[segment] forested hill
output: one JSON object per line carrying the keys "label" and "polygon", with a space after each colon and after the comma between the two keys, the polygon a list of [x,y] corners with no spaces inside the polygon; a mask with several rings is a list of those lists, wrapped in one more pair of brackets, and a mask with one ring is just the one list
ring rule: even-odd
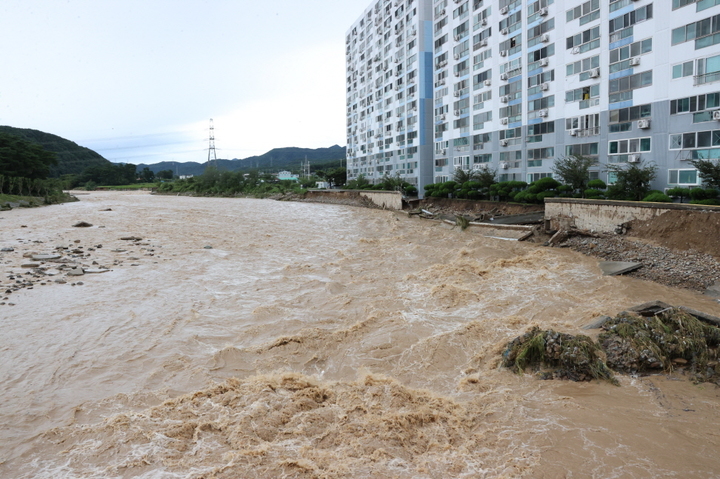
{"label": "forested hill", "polygon": [[31,142],[38,144],[47,150],[56,153],[57,165],[51,167],[49,176],[56,177],[66,174],[79,174],[88,167],[93,166],[105,166],[111,163],[93,150],[80,146],[73,142],[55,135],[32,129],[24,129],[7,126],[0,126],[0,132],[15,135]]}
{"label": "forested hill", "polygon": [[[222,159],[217,160],[217,167],[221,170],[235,171],[243,169],[257,168],[264,169],[287,169],[298,168],[306,158],[311,164],[344,159],[346,155],[346,148],[335,145],[328,148],[311,149],[291,147],[273,149],[262,155],[241,159],[226,160]],[[206,167],[206,162],[161,162],[154,164],[141,164],[136,167],[141,171],[145,166],[155,173],[165,170],[170,170],[177,175],[201,175]]]}

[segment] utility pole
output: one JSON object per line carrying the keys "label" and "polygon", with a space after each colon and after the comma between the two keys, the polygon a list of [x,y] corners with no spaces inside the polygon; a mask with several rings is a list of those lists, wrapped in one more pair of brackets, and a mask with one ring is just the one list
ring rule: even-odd
{"label": "utility pole", "polygon": [[215,161],[215,165],[217,168],[217,161],[215,145],[214,130],[213,120],[211,117],[210,121],[209,136],[209,140],[208,159],[207,161],[209,165],[211,161]]}

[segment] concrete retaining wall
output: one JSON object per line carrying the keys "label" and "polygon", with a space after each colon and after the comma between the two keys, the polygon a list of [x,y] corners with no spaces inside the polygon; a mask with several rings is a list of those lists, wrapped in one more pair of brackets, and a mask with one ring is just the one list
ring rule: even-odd
{"label": "concrete retaining wall", "polygon": [[349,190],[309,190],[306,195],[306,199],[314,200],[331,203],[336,202],[344,204],[349,204],[356,203],[361,206],[363,202],[369,200],[374,204],[381,208],[397,210],[402,210],[403,205],[401,192],[387,191]]}
{"label": "concrete retaining wall", "polygon": [[650,203],[626,201],[591,200],[563,198],[545,198],[545,218],[552,230],[575,228],[606,233],[613,233],[617,227],[635,220],[648,221],[671,210],[684,210],[689,212],[710,211],[720,214],[720,207],[701,205],[666,203]]}

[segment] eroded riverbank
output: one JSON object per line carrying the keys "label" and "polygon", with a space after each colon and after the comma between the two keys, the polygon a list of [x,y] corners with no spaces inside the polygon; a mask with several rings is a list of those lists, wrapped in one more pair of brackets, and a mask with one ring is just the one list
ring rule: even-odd
{"label": "eroded riverbank", "polygon": [[[542,381],[498,368],[502,346],[534,325],[572,333],[600,314],[613,314],[641,302],[659,299],[720,314],[719,304],[698,294],[626,277],[603,277],[595,260],[571,251],[492,239],[396,213],[330,205],[259,200],[151,196],[144,193],[100,192],[81,197],[78,203],[0,213],[0,246],[16,250],[2,256],[2,277],[17,271],[23,253],[61,245],[104,246],[92,252],[114,270],[84,279],[82,287],[54,283],[13,292],[14,307],[2,306],[0,417],[3,423],[0,477],[378,477],[656,477],[666,475],[713,477],[720,465],[716,457],[719,392],[714,386],[694,386],[681,376],[619,377],[620,385]],[[114,265],[121,237],[136,236],[148,244],[122,254],[139,258]],[[78,220],[92,223],[91,228],[72,228]]]}

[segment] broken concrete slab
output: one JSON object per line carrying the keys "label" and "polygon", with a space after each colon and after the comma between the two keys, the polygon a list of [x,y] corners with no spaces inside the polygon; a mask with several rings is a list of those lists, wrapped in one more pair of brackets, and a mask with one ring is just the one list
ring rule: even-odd
{"label": "broken concrete slab", "polygon": [[604,261],[599,263],[599,268],[603,271],[603,275],[613,276],[614,275],[618,275],[630,272],[638,269],[642,267],[642,263],[629,262],[609,261]]}
{"label": "broken concrete slab", "polygon": [[594,319],[593,321],[586,325],[581,328],[582,329],[586,330],[595,329],[600,329],[608,320],[613,319],[609,316],[603,315]]}
{"label": "broken concrete slab", "polygon": [[651,317],[657,314],[662,311],[672,308],[674,306],[661,301],[657,300],[640,304],[627,309],[626,312],[630,312],[638,314],[645,317]]}

